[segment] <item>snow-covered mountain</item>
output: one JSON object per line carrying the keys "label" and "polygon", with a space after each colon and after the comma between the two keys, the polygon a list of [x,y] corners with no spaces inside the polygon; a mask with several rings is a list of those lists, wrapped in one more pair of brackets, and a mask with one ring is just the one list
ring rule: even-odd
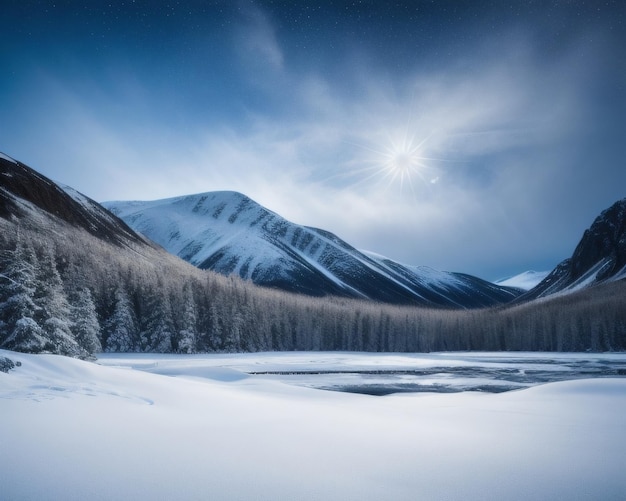
{"label": "snow-covered mountain", "polygon": [[517,288],[526,291],[530,290],[540,283],[550,272],[548,271],[536,271],[530,270],[514,276],[499,280],[495,282],[498,285]]}
{"label": "snow-covered mountain", "polygon": [[176,255],[202,269],[209,269],[226,275],[235,274],[257,284],[315,296],[330,295],[370,299],[397,304],[421,304],[464,308],[488,306],[512,301],[520,291],[490,283],[469,275],[436,271],[428,268],[407,266],[383,257],[359,251],[330,232],[292,223],[240,193],[220,191],[146,202],[103,202],[104,206],[125,221],[129,226]]}
{"label": "snow-covered mountain", "polygon": [[535,287],[522,296],[519,300],[528,300],[560,293],[569,293],[607,282],[617,281],[626,278],[626,197],[602,212],[584,233],[572,256],[562,262],[543,280]]}

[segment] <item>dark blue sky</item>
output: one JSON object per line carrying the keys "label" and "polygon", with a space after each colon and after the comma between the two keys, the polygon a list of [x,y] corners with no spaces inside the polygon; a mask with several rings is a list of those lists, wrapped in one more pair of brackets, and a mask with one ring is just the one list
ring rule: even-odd
{"label": "dark blue sky", "polygon": [[357,247],[381,253],[405,263],[466,272],[492,280],[529,269],[549,269],[571,254],[583,231],[600,211],[626,195],[626,167],[622,156],[626,139],[626,9],[621,2],[537,2],[365,1],[357,2],[209,1],[11,1],[3,1],[0,37],[0,150],[97,200],[158,198],[219,189],[237,189],[294,222],[329,229]]}

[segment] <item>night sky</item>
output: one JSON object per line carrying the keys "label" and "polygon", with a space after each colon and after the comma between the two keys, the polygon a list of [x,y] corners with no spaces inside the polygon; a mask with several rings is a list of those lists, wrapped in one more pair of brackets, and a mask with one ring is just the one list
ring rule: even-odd
{"label": "night sky", "polygon": [[0,15],[0,151],[97,200],[147,200],[215,190],[237,190],[296,223],[328,229],[355,246],[410,264],[470,273],[492,281],[530,269],[548,270],[571,254],[581,235],[601,211],[626,195],[626,6],[620,1],[492,1],[328,1],[53,1],[3,0]]}

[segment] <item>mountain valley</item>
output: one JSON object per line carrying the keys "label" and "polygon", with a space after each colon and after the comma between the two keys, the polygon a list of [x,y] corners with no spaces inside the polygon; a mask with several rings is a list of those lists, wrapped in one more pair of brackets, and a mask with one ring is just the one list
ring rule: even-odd
{"label": "mountain valley", "polygon": [[[144,203],[126,203],[126,223],[96,202],[68,187],[63,188],[21,163],[3,154],[0,158],[0,348],[34,353],[45,352],[88,358],[99,352],[168,352],[185,353],[314,350],[402,352],[456,351],[460,350],[597,351],[626,350],[626,282],[624,278],[624,199],[602,213],[585,234],[572,255],[529,292],[501,287],[464,275],[405,266],[371,253],[360,252],[326,231],[292,225],[239,193],[223,192],[171,199],[166,210],[153,205],[154,215]],[[210,269],[201,269],[165,250],[166,245],[192,262]],[[256,277],[270,277],[263,288],[252,283]],[[131,228],[155,235],[156,244]],[[494,292],[505,293],[505,301],[494,302]],[[198,223],[197,218],[217,223],[213,228]],[[279,290],[280,280],[290,286],[292,291]]]}

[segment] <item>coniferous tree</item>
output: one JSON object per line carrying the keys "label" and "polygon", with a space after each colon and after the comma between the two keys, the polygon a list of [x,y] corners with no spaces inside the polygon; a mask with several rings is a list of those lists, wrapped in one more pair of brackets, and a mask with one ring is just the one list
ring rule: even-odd
{"label": "coniferous tree", "polygon": [[35,319],[38,308],[34,300],[37,284],[35,266],[36,260],[34,250],[18,237],[15,250],[3,253],[0,275],[0,347],[11,350],[27,352],[41,352],[52,348],[40,326]]}
{"label": "coniferous tree", "polygon": [[102,346],[100,340],[100,327],[91,293],[88,288],[82,287],[72,294],[71,314],[72,326],[72,330],[79,345],[89,353],[92,354],[102,351]]}
{"label": "coniferous tree", "polygon": [[104,348],[106,352],[131,352],[137,350],[137,339],[138,335],[137,322],[126,291],[119,285],[115,292],[113,313],[106,322],[105,326],[106,340]]}
{"label": "coniferous tree", "polygon": [[83,357],[89,354],[79,346],[74,337],[71,329],[72,325],[70,307],[63,285],[55,263],[54,252],[48,248],[36,267],[37,275],[35,301],[38,307],[35,320],[42,328],[46,337],[52,344],[54,352],[75,357]]}

